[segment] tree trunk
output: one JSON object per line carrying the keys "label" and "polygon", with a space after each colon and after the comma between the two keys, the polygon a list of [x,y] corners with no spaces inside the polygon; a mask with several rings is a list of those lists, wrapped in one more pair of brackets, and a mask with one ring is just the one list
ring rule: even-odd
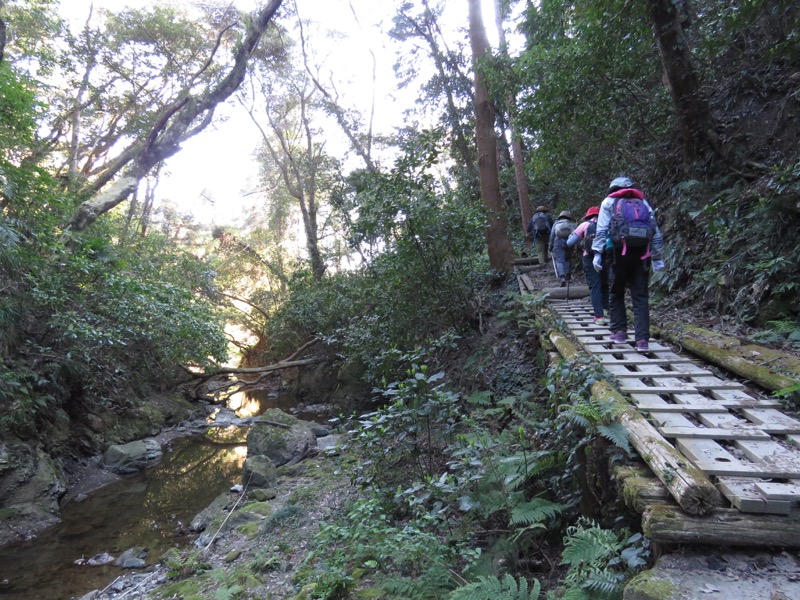
{"label": "tree trunk", "polygon": [[[506,96],[506,102],[508,113],[508,121],[511,138],[511,150],[514,167],[522,229],[528,247],[531,243],[526,231],[528,223],[532,217],[532,209],[528,189],[527,177],[525,171],[522,143],[515,131],[514,120],[514,114],[516,110],[515,96],[509,91]],[[503,22],[503,0],[495,0],[496,25],[501,52],[508,57],[508,51]]]}
{"label": "tree trunk", "polygon": [[700,83],[691,58],[691,50],[683,27],[684,16],[673,0],[648,0],[651,18],[669,90],[674,102],[682,132],[685,162],[689,164],[697,158],[704,147],[709,146],[722,155],[709,107],[700,92]]}
{"label": "tree trunk", "polygon": [[65,228],[65,233],[82,231],[89,227],[99,216],[112,209],[128,198],[139,183],[155,165],[180,151],[181,144],[201,131],[211,123],[216,106],[227,99],[239,88],[246,74],[247,64],[261,38],[281,4],[283,0],[270,0],[249,23],[244,38],[233,54],[233,63],[227,75],[215,86],[196,96],[186,95],[176,100],[164,113],[152,129],[146,139],[138,141],[123,152],[127,166],[122,168],[120,177],[103,190],[96,191],[92,197],[80,205]]}
{"label": "tree trunk", "polygon": [[[2,63],[4,56],[4,49],[6,44],[7,32],[7,27],[4,19],[0,18],[0,63]],[[0,0],[0,14],[2,14],[3,2],[4,1]]]}
{"label": "tree trunk", "polygon": [[480,0],[468,0],[469,8],[469,28],[473,59],[475,90],[476,137],[478,153],[478,164],[481,198],[486,209],[488,222],[485,232],[491,267],[499,273],[510,273],[514,256],[514,251],[506,232],[506,226],[502,210],[496,152],[497,143],[494,128],[494,113],[489,100],[488,91],[478,68],[478,62],[488,51],[489,46],[481,14]]}

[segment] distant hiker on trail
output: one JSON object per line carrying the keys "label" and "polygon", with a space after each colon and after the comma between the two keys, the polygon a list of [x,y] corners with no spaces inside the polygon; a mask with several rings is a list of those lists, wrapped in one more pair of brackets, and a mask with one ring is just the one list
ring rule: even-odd
{"label": "distant hiker on trail", "polygon": [[561,288],[566,286],[571,276],[571,249],[567,245],[567,240],[574,230],[575,225],[570,212],[565,210],[560,213],[558,218],[554,223],[550,235],[549,248],[553,258],[553,262],[556,274],[559,279]]}
{"label": "distant hiker on trail", "polygon": [[534,241],[540,265],[547,265],[548,251],[549,235],[553,224],[553,220],[549,213],[549,209],[544,206],[538,206],[534,214],[528,223],[527,228],[527,234]]}
{"label": "distant hiker on trail", "polygon": [[610,341],[614,344],[623,345],[627,343],[627,316],[625,306],[625,289],[630,288],[634,319],[634,337],[637,351],[648,352],[650,333],[648,283],[650,269],[657,273],[665,268],[663,257],[663,237],[656,220],[654,211],[634,182],[627,177],[618,177],[611,181],[606,197],[601,203],[592,250],[594,250],[593,267],[599,274],[605,267],[608,276],[609,292]]}
{"label": "distant hiker on trail", "polygon": [[571,247],[581,242],[583,270],[586,278],[593,309],[593,320],[595,324],[606,325],[604,310],[608,310],[609,304],[609,293],[607,275],[606,270],[595,271],[592,264],[594,252],[591,247],[596,234],[597,219],[600,209],[597,205],[589,208],[583,218],[583,222],[579,224],[567,240],[567,245]]}

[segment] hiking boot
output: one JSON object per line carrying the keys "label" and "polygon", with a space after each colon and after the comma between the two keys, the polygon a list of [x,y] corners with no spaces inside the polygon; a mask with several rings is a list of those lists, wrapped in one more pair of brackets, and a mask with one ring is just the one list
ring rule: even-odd
{"label": "hiking boot", "polygon": [[598,325],[606,325],[607,321],[605,317],[603,316],[595,316],[597,317],[593,317],[593,324]]}
{"label": "hiking boot", "polygon": [[636,350],[640,352],[645,352],[649,351],[649,344],[647,339],[641,339],[636,341]]}
{"label": "hiking boot", "polygon": [[561,279],[563,280],[560,280],[560,287],[564,287],[568,284],[567,283],[565,279]]}
{"label": "hiking boot", "polygon": [[625,332],[621,331],[612,333],[609,337],[609,341],[615,344],[625,344],[627,341],[627,337]]}

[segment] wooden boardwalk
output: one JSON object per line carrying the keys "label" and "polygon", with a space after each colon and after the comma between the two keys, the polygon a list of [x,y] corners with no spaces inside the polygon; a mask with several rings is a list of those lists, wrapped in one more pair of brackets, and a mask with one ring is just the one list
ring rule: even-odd
{"label": "wooden boardwalk", "polygon": [[[652,339],[649,352],[637,352],[632,341],[622,344],[610,343],[608,327],[594,324],[589,298],[564,300],[548,299],[548,303],[563,322],[564,328],[584,350],[597,358],[628,400],[655,425],[659,434],[676,448],[687,460],[705,473],[731,505],[742,512],[778,515],[797,515],[800,503],[800,421],[782,412],[779,403],[742,383],[716,374],[697,360]],[[520,289],[523,293],[542,292],[535,289],[532,277],[519,275]]]}

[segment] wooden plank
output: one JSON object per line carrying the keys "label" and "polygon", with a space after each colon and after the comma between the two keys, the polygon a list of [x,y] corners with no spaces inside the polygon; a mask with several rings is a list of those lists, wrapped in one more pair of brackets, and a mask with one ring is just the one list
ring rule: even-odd
{"label": "wooden plank", "polygon": [[734,429],[690,426],[681,426],[675,427],[672,426],[668,427],[661,427],[659,430],[665,438],[671,439],[678,438],[706,439],[717,440],[770,440],[770,435],[759,429],[749,428]]}
{"label": "wooden plank", "polygon": [[679,362],[690,364],[694,364],[695,360],[686,358],[677,360],[667,359],[652,359],[640,355],[635,358],[621,359],[617,359],[612,356],[605,356],[600,359],[600,362],[605,365],[645,365],[656,365],[661,364],[670,365]]}
{"label": "wooden plank", "polygon": [[[644,418],[641,413],[628,406],[626,401],[606,380],[597,380],[591,387],[593,397],[599,402],[610,404],[618,408],[617,419],[628,435],[631,444],[662,482],[682,509],[691,514],[705,514],[723,501],[722,496],[705,474],[695,467],[658,433],[655,427]],[[578,354],[578,349],[568,338],[559,332],[550,331],[549,339],[565,359],[571,359]]]}
{"label": "wooden plank", "polygon": [[[686,385],[658,386],[648,386],[644,384],[640,386],[631,385],[632,381],[628,383],[620,388],[620,392],[624,394],[672,394],[711,389],[699,384],[686,383]],[[731,389],[736,389],[737,384],[731,384]],[[725,389],[725,386],[716,386],[718,389],[721,388]]]}
{"label": "wooden plank", "polygon": [[[676,373],[669,371],[665,371],[643,370],[635,371],[624,369],[626,370],[618,370],[610,371],[618,378],[642,378],[661,379],[670,377],[675,379]],[[691,383],[689,382],[681,382],[684,383]]]}
{"label": "wooden plank", "polygon": [[760,408],[748,408],[742,410],[742,415],[750,421],[763,426],[777,432],[796,434],[800,434],[800,421],[773,409],[758,407]]}
{"label": "wooden plank", "polygon": [[[700,402],[688,404],[679,402],[672,404],[668,404],[664,409],[672,412],[703,413],[705,412],[718,413],[728,412],[732,410],[738,410],[743,407],[735,401],[707,401],[706,403]],[[652,410],[657,410],[660,405],[656,403],[655,407],[647,398],[655,398],[651,394],[637,401],[637,406],[648,407]]]}
{"label": "wooden plank", "polygon": [[733,443],[737,449],[742,451],[744,455],[762,468],[766,468],[775,471],[785,473],[785,475],[772,475],[776,477],[791,479],[800,479],[800,453],[786,447],[774,440],[760,441],[737,440]]}
{"label": "wooden plank", "polygon": [[740,478],[745,477],[769,479],[776,478],[785,479],[800,478],[800,471],[795,470],[783,469],[779,467],[769,467],[761,465],[750,465],[742,462],[722,464],[704,460],[700,460],[692,463],[709,476],[723,476]]}
{"label": "wooden plank", "polygon": [[584,343],[585,348],[591,353],[600,355],[611,354],[622,354],[636,352],[631,348],[608,348],[600,344],[596,343]]}
{"label": "wooden plank", "polygon": [[729,413],[729,407],[721,405],[699,404],[700,405],[677,404],[670,404],[664,405],[640,402],[633,405],[638,409],[652,414],[658,412],[683,413]]}
{"label": "wooden plank", "polygon": [[797,483],[778,483],[759,481],[754,481],[753,485],[758,490],[761,495],[770,500],[782,500],[794,502],[800,501],[800,485]]}
{"label": "wooden plank", "polygon": [[783,515],[789,514],[792,507],[792,502],[782,500],[768,499],[762,495],[751,481],[729,478],[720,478],[718,485],[723,494],[730,499],[732,504],[742,512]]}
{"label": "wooden plank", "polygon": [[[681,452],[697,467],[708,475],[734,477],[752,477],[766,479],[778,478],[785,479],[795,479],[800,478],[800,467],[790,464],[784,464],[750,463],[742,461],[715,442],[708,440],[677,439],[676,445]],[[759,444],[765,442],[737,442],[737,446],[747,444]]]}
{"label": "wooden plank", "polygon": [[533,291],[536,289],[534,282],[532,280],[528,274],[520,274],[519,277],[523,282],[528,290]]}

